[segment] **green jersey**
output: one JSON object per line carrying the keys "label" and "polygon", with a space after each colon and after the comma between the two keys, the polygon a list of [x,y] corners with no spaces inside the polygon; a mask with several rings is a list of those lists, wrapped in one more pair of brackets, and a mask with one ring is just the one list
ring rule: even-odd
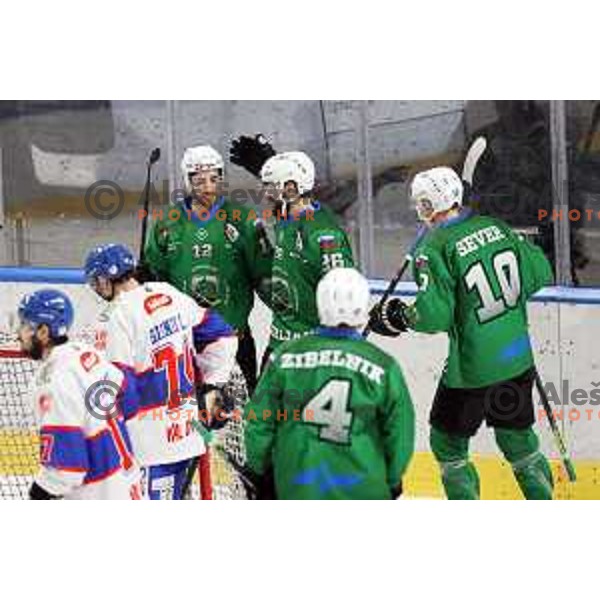
{"label": "green jersey", "polygon": [[275,247],[272,274],[270,307],[273,313],[271,332],[270,347],[275,348],[282,342],[301,337],[313,331],[319,324],[316,302],[316,288],[321,277],[332,268],[354,266],[351,246],[345,233],[339,226],[333,214],[316,202],[294,218],[290,215],[287,220],[278,220],[275,229]]}
{"label": "green jersey", "polygon": [[245,410],[245,439],[249,469],[260,475],[273,468],[278,499],[390,499],[392,490],[398,486],[414,451],[415,420],[413,405],[400,368],[394,359],[352,330],[321,328],[314,334],[282,344],[271,356],[270,362]]}
{"label": "green jersey", "polygon": [[189,203],[163,211],[165,218],[156,221],[150,231],[145,248],[144,261],[156,276],[196,299],[199,303],[217,310],[230,325],[237,329],[245,328],[254,300],[254,290],[261,292],[264,280],[270,276],[272,250],[264,231],[262,223],[253,210],[221,199],[210,210],[198,215],[190,209]]}
{"label": "green jersey", "polygon": [[428,232],[414,252],[413,273],[419,289],[415,303],[409,312],[415,330],[428,333],[447,332],[449,336],[449,353],[443,376],[443,384],[452,388],[471,388],[482,387],[513,378],[533,366],[533,357],[529,338],[526,301],[538,290],[552,281],[552,270],[541,249],[514,233],[506,223],[492,217],[476,215],[465,209],[459,216]]}

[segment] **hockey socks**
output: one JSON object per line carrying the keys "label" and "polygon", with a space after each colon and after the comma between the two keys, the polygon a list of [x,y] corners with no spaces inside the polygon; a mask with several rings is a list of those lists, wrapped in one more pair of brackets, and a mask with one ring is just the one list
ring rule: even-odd
{"label": "hockey socks", "polygon": [[480,491],[479,477],[474,465],[470,462],[468,454],[469,438],[448,434],[432,426],[430,434],[430,445],[433,453],[440,466],[443,485],[448,499],[453,500],[479,499]]}
{"label": "hockey socks", "polygon": [[506,458],[511,465],[520,488],[526,499],[545,500],[551,500],[553,493],[553,478],[550,466],[546,458],[539,450],[539,440],[533,429],[530,427],[523,430],[512,430],[499,428],[495,429],[496,442]]}

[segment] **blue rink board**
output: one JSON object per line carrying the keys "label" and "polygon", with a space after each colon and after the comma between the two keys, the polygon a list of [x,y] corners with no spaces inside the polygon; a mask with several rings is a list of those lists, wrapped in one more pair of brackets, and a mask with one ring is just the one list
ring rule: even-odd
{"label": "blue rink board", "polygon": [[[45,283],[49,285],[56,284],[85,284],[83,270],[75,268],[28,267],[0,267],[0,282]],[[533,297],[531,301],[546,303],[550,302],[557,303],[580,304],[600,304],[600,288],[586,287],[569,287],[553,286],[544,288]],[[394,294],[396,296],[415,296],[417,288],[414,282],[400,282]],[[388,281],[380,279],[369,279],[372,293],[377,294],[383,294],[387,288]]]}

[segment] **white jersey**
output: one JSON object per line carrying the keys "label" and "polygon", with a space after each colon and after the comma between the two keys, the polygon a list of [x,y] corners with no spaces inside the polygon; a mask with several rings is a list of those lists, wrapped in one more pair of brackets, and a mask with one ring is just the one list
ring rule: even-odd
{"label": "white jersey", "polygon": [[108,408],[116,404],[115,400],[125,381],[123,374],[89,345],[68,342],[54,348],[36,373],[33,392],[34,410],[40,426],[40,470],[34,480],[48,493],[68,499],[141,499],[140,470],[133,457],[132,448],[122,414]]}
{"label": "white jersey", "polygon": [[[233,330],[212,311],[199,307],[192,299],[167,283],[155,282],[141,285],[129,291],[121,292],[111,304],[98,333],[97,338],[107,357],[134,380],[135,394],[129,393],[124,396],[124,409],[135,454],[143,466],[169,464],[201,455],[205,450],[203,440],[191,424],[199,417],[195,388],[199,375],[203,383],[221,385],[228,381],[234,364],[237,347],[237,338]],[[200,355],[195,351],[199,341],[205,339]]]}

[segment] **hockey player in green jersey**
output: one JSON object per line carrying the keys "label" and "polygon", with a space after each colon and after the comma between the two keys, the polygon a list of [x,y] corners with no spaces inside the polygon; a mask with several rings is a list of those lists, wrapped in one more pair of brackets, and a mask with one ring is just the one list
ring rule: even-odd
{"label": "hockey player in green jersey", "polygon": [[245,410],[246,428],[245,439],[249,469],[260,478],[273,467],[277,499],[389,499],[398,497],[401,491],[401,482],[413,453],[415,423],[413,405],[400,368],[393,358],[363,338],[357,330],[367,323],[370,297],[368,282],[356,269],[338,268],[330,271],[318,284],[316,301],[321,325],[315,333],[280,345],[271,355],[268,366]]}
{"label": "hockey player in green jersey", "polygon": [[144,253],[145,266],[155,277],[168,282],[196,299],[200,304],[218,311],[228,324],[237,331],[239,339],[238,360],[250,391],[255,388],[257,367],[254,341],[248,325],[248,317],[254,302],[254,291],[263,293],[263,284],[269,279],[272,257],[272,250],[261,221],[252,209],[233,202],[221,195],[219,189],[223,176],[224,163],[219,153],[209,146],[187,148],[182,159],[181,168],[187,196],[182,204],[171,208],[163,218],[155,221],[149,235]]}
{"label": "hockey player in green jersey", "polygon": [[270,306],[273,316],[270,341],[266,356],[282,342],[301,337],[313,331],[319,325],[315,295],[317,284],[321,277],[334,267],[353,267],[352,250],[346,234],[339,226],[333,214],[313,197],[312,192],[315,181],[315,169],[312,161],[304,152],[283,152],[268,159],[260,171],[261,180],[266,187],[266,196],[278,207],[275,226],[275,246],[271,280]]}
{"label": "hockey player in green jersey", "polygon": [[409,328],[426,333],[447,332],[449,337],[449,354],[430,414],[430,442],[432,451],[439,463],[446,493],[449,499],[478,499],[480,494],[478,474],[469,457],[469,441],[484,421],[494,429],[496,442],[511,466],[524,496],[529,499],[552,499],[553,481],[549,463],[540,451],[538,438],[532,427],[535,421],[532,394],[535,369],[528,330],[526,302],[535,292],[552,281],[551,268],[542,251],[513,232],[503,221],[490,217],[477,215],[462,206],[462,183],[454,171],[444,166],[417,174],[411,186],[411,195],[420,219],[429,227],[414,251],[413,274],[418,286],[416,301],[409,308],[396,297],[372,313],[371,324],[374,332],[386,335],[397,335]]}

